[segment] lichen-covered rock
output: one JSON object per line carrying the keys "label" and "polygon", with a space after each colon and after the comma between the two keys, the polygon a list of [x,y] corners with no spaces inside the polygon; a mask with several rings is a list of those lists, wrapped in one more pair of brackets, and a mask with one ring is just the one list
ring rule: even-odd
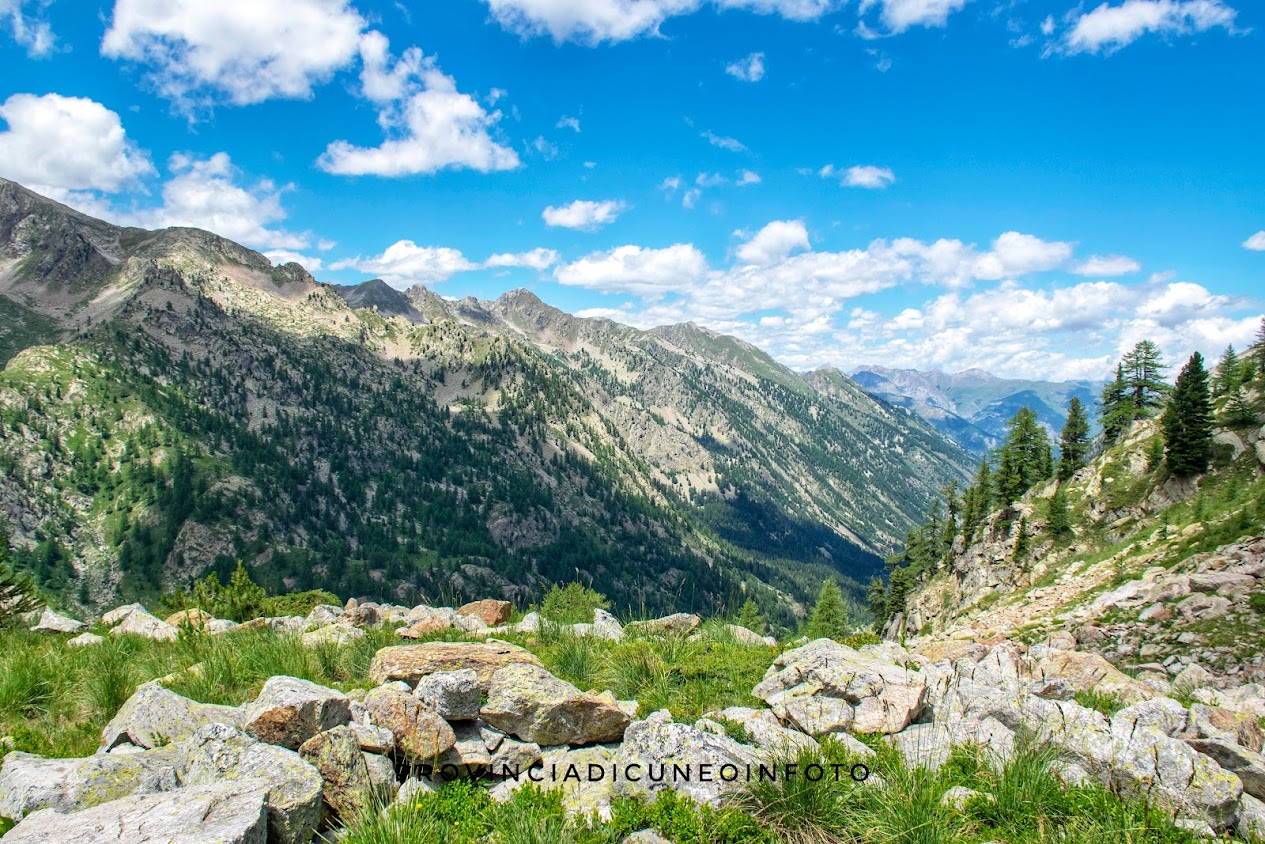
{"label": "lichen-covered rock", "polygon": [[212,724],[198,730],[194,735],[178,744],[184,783],[189,786],[206,786],[241,781],[260,781],[264,784],[268,823],[268,837],[270,844],[307,844],[321,821],[323,814],[323,787],[320,773],[293,751],[261,742],[233,727],[221,724]]}
{"label": "lichen-covered rock", "polygon": [[332,814],[344,820],[349,820],[359,811],[372,805],[373,787],[365,757],[352,730],[346,726],[339,726],[312,736],[299,747],[299,755],[320,772],[325,805]]}
{"label": "lichen-covered rock", "polygon": [[1265,800],[1265,757],[1230,741],[1215,739],[1188,739],[1189,744],[1197,751],[1211,758],[1222,768],[1235,774],[1242,783],[1244,792],[1260,800]]}
{"label": "lichen-covered rock", "polygon": [[167,794],[136,795],[68,814],[49,809],[31,814],[3,837],[6,844],[155,844],[266,844],[268,836],[264,783],[252,780],[183,788]]}
{"label": "lichen-covered rock", "polygon": [[805,734],[816,736],[850,729],[857,717],[852,705],[843,699],[823,696],[785,696],[773,702],[772,711],[779,719]]}
{"label": "lichen-covered rock", "polygon": [[625,631],[632,633],[658,635],[668,635],[685,636],[695,631],[701,626],[702,620],[698,615],[685,613],[677,613],[659,618],[642,621],[631,622],[624,627]]}
{"label": "lichen-covered rock", "polygon": [[478,718],[482,694],[478,673],[471,668],[456,671],[435,673],[424,676],[418,682],[413,694],[447,721],[472,720]]}
{"label": "lichen-covered rock", "polygon": [[379,650],[372,661],[369,674],[369,680],[378,686],[399,679],[414,687],[423,676],[434,673],[472,669],[478,674],[480,686],[484,691],[489,687],[494,673],[509,664],[543,665],[535,655],[523,648],[500,642],[477,643],[461,642],[431,642],[418,645],[392,646]]}
{"label": "lichen-covered rock", "polygon": [[450,629],[452,625],[451,621],[444,617],[436,615],[423,618],[407,627],[399,629],[397,633],[401,638],[416,639],[422,638],[428,635]]}
{"label": "lichen-covered rock", "polygon": [[1236,830],[1238,837],[1246,841],[1265,841],[1265,802],[1245,793],[1240,799],[1239,813],[1236,825]]}
{"label": "lichen-covered rock", "polygon": [[621,641],[625,635],[624,629],[620,623],[614,616],[602,609],[595,609],[594,620],[592,628],[592,636],[612,641]]}
{"label": "lichen-covered rock", "polygon": [[350,702],[342,693],[299,678],[275,675],[266,682],[256,700],[243,707],[244,728],[247,733],[262,741],[296,750],[306,741],[317,734],[348,723],[350,719]]}
{"label": "lichen-covered rock", "polygon": [[79,633],[88,626],[83,622],[58,613],[46,607],[41,614],[38,622],[30,628],[32,632],[52,634],[65,633]]}
{"label": "lichen-covered rock", "polygon": [[365,721],[353,720],[348,725],[356,736],[362,750],[369,753],[381,755],[389,755],[394,751],[395,743],[394,736],[388,729],[367,723],[367,716]]}
{"label": "lichen-covered rock", "polygon": [[520,739],[545,746],[598,744],[619,741],[631,719],[610,694],[596,695],[581,691],[538,666],[516,663],[501,669],[493,675],[487,702],[481,712],[483,719],[493,726]]}
{"label": "lichen-covered rock", "polygon": [[373,689],[366,696],[363,704],[375,725],[387,729],[393,734],[396,752],[414,763],[432,763],[456,743],[456,738],[452,729],[444,719],[409,692],[384,686]]}
{"label": "lichen-covered rock", "polygon": [[191,608],[173,614],[165,619],[165,623],[178,629],[203,630],[210,622],[214,621],[214,616],[198,608]]}
{"label": "lichen-covered rock", "polygon": [[[702,730],[693,725],[674,723],[668,710],[662,710],[629,726],[615,755],[615,770],[621,775],[614,783],[615,794],[652,798],[663,789],[672,789],[701,803],[718,806],[726,794],[740,788],[745,779],[748,765],[757,766],[761,760],[758,752],[727,737]],[[676,775],[675,765],[689,766],[690,779]],[[635,764],[639,778],[634,780],[623,775]],[[700,776],[700,764],[710,765],[710,775]],[[725,766],[732,766],[734,778],[727,782],[731,770]]]}
{"label": "lichen-covered rock", "polygon": [[1121,672],[1100,655],[1068,650],[1047,649],[1038,661],[1033,672],[1033,680],[1059,679],[1066,680],[1074,692],[1094,691],[1117,698],[1128,705],[1157,696],[1153,689]]}
{"label": "lichen-covered rock", "polygon": [[[499,802],[509,800],[517,789],[532,784],[544,791],[561,790],[563,808],[568,814],[588,816],[596,813],[599,818],[608,820],[612,817],[611,801],[616,792],[617,783],[612,774],[612,766],[617,764],[619,748],[611,745],[595,745],[588,747],[573,749],[564,747],[552,748],[543,754],[540,767],[530,776],[525,772],[517,779],[504,780],[490,791],[490,796]],[[604,775],[590,777],[590,765],[593,771],[602,770]]]}
{"label": "lichen-covered rock", "polygon": [[242,710],[234,707],[198,703],[171,692],[155,681],[143,685],[127,700],[104,729],[101,747],[107,751],[125,742],[143,748],[151,748],[185,739],[193,735],[198,729],[209,724],[220,723],[241,727],[243,720]]}
{"label": "lichen-covered rock", "polygon": [[155,617],[142,608],[138,608],[128,613],[121,622],[114,626],[110,631],[112,635],[136,635],[156,641],[174,641],[178,638],[179,632],[177,628]]}
{"label": "lichen-covered rock", "polygon": [[306,627],[310,630],[315,630],[338,621],[344,616],[344,610],[340,607],[322,604],[313,607],[306,618]]}
{"label": "lichen-covered rock", "polygon": [[367,636],[365,630],[343,623],[336,623],[326,625],[310,632],[304,633],[301,638],[302,644],[307,647],[316,647],[324,645],[342,646]]}
{"label": "lichen-covered rock", "polygon": [[69,811],[74,808],[67,796],[68,783],[81,760],[77,759],[47,759],[31,754],[16,751],[7,754],[0,769],[0,816],[18,820],[35,811],[46,808]]}
{"label": "lichen-covered rock", "polygon": [[507,601],[488,599],[468,603],[456,610],[457,614],[463,616],[476,616],[488,626],[496,626],[508,622],[513,610],[513,605]]}
{"label": "lichen-covered rock", "polygon": [[180,783],[179,756],[173,748],[123,754],[100,754],[80,759],[49,759],[18,752],[8,754],[0,771],[0,817],[18,819],[37,810],[51,808],[63,812],[75,811],[136,794],[165,792],[177,788]]}
{"label": "lichen-covered rock", "polygon": [[389,803],[397,797],[400,786],[396,773],[394,765],[390,759],[384,756],[361,751],[368,772],[371,790],[375,800],[381,803]]}
{"label": "lichen-covered rock", "polygon": [[102,644],[105,640],[102,636],[89,632],[84,632],[66,641],[67,647],[76,648],[85,647]]}
{"label": "lichen-covered rock", "polygon": [[460,776],[478,776],[488,771],[491,764],[491,754],[483,737],[480,722],[465,721],[454,726],[455,744],[437,759],[435,767],[441,770],[452,769]]}
{"label": "lichen-covered rock", "polygon": [[802,749],[818,750],[818,742],[805,732],[786,728],[779,723],[778,716],[769,710],[760,710],[743,707],[730,707],[718,713],[718,717],[740,725],[746,732],[755,746],[766,751],[781,753],[786,752],[795,752]]}
{"label": "lichen-covered rock", "polygon": [[119,607],[105,613],[101,619],[101,623],[107,627],[112,627],[122,622],[130,615],[135,612],[147,612],[141,604],[137,603],[131,604]]}
{"label": "lichen-covered rock", "polygon": [[1218,707],[1195,703],[1190,706],[1186,738],[1213,739],[1220,739],[1240,745],[1254,752],[1260,752],[1265,741],[1258,719],[1247,715]]}

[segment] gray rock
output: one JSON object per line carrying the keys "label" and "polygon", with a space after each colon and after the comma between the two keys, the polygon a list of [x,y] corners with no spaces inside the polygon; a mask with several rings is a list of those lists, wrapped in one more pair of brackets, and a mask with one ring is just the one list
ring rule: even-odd
{"label": "gray rock", "polygon": [[1265,841],[1265,802],[1245,793],[1240,799],[1238,819],[1236,823],[1236,831],[1239,837],[1246,841]]}
{"label": "gray rock", "polygon": [[437,792],[437,788],[430,778],[409,777],[400,786],[394,802],[397,805],[406,805],[417,799],[419,795],[433,794]]}
{"label": "gray rock", "polygon": [[624,629],[620,623],[614,616],[602,609],[595,609],[592,636],[613,641],[621,641],[625,635]]}
{"label": "gray rock", "polygon": [[1222,768],[1235,774],[1242,783],[1244,792],[1260,800],[1265,800],[1265,757],[1228,740],[1211,738],[1209,739],[1190,739],[1186,742],[1197,751],[1211,758]]}
{"label": "gray rock", "polygon": [[424,676],[419,680],[413,694],[447,721],[473,720],[478,718],[482,693],[477,672],[471,668],[448,672],[438,672]]}
{"label": "gray rock", "polygon": [[724,629],[740,644],[750,646],[756,646],[775,647],[777,643],[776,639],[770,637],[762,636],[744,627],[734,624],[726,624]]}
{"label": "gray rock", "polygon": [[964,786],[955,786],[946,790],[941,797],[940,804],[945,807],[960,812],[964,811],[968,803],[975,798],[986,798],[990,796]]}
{"label": "gray rock", "polygon": [[[505,776],[520,775],[541,760],[543,755],[541,747],[533,742],[523,742],[510,737],[505,737],[488,750],[492,753],[489,764],[492,774],[496,776]],[[489,744],[485,737],[485,748]]]}
{"label": "gray rock", "polygon": [[193,786],[221,784],[227,781],[256,780],[264,783],[268,823],[268,839],[275,844],[307,844],[321,821],[323,814],[323,792],[321,774],[294,751],[260,742],[233,727],[221,724],[213,724],[200,729],[191,737],[178,744],[185,785]]}
{"label": "gray rock", "polygon": [[625,631],[649,634],[685,636],[697,630],[703,621],[697,615],[685,613],[677,613],[668,616],[644,621],[633,622],[625,626]]}
{"label": "gray rock", "polygon": [[68,647],[75,648],[99,645],[105,641],[102,636],[88,632],[84,632],[65,642]]}
{"label": "gray rock", "polygon": [[339,726],[308,738],[299,749],[299,755],[319,772],[325,806],[334,816],[349,822],[357,813],[371,806],[374,791],[365,757],[351,729],[346,726]]}
{"label": "gray rock", "polygon": [[846,732],[839,732],[832,735],[831,738],[840,745],[852,756],[857,758],[866,759],[875,757],[877,754],[872,748],[859,740],[851,734]]}
{"label": "gray rock", "polygon": [[211,635],[220,635],[234,630],[241,626],[238,622],[222,619],[213,619],[205,624],[204,630]]}
{"label": "gray rock", "polygon": [[[762,759],[756,751],[725,736],[704,731],[693,725],[674,723],[668,710],[660,710],[645,720],[630,724],[616,754],[617,769],[622,775],[630,765],[639,765],[639,779],[633,780],[622,777],[615,782],[615,792],[622,795],[646,797],[653,800],[658,792],[670,788],[701,803],[719,806],[725,795],[741,787],[748,765],[757,766]],[[689,780],[675,774],[675,765],[691,767]],[[650,765],[666,766],[657,778],[651,776]],[[703,764],[711,765],[710,775],[705,781],[699,768]],[[733,766],[734,780],[726,783],[730,770],[725,766]]]}
{"label": "gray rock", "polygon": [[786,696],[773,702],[772,709],[776,716],[796,729],[811,736],[817,736],[849,729],[855,720],[855,711],[852,705],[843,699],[820,696]]}
{"label": "gray rock", "polygon": [[175,626],[168,624],[147,612],[142,607],[131,611],[115,626],[110,631],[112,635],[136,635],[156,641],[174,641],[178,638],[179,632]]}
{"label": "gray rock", "polygon": [[404,690],[385,686],[373,689],[366,696],[364,704],[374,724],[390,731],[394,738],[396,753],[415,763],[431,763],[455,744],[456,739],[452,728],[435,712],[407,691],[407,685],[401,684]]}
{"label": "gray rock", "polygon": [[101,623],[107,627],[112,627],[120,623],[133,613],[138,611],[143,613],[147,612],[141,604],[137,603],[131,604],[119,607],[106,613],[102,616]]}
{"label": "gray rock", "polygon": [[38,622],[30,628],[32,632],[52,634],[63,633],[78,633],[84,630],[87,626],[84,622],[59,614],[46,607],[43,611]]}
{"label": "gray rock", "polygon": [[630,717],[610,694],[596,695],[581,691],[537,666],[526,664],[511,664],[497,671],[493,676],[487,702],[481,713],[484,720],[501,731],[541,745],[582,745],[619,741],[630,722]]}
{"label": "gray rock", "polygon": [[[490,797],[499,802],[508,801],[519,788],[531,784],[545,791],[562,791],[562,804],[567,814],[588,816],[595,813],[604,821],[612,817],[611,802],[619,781],[612,781],[611,768],[617,762],[616,755],[618,748],[610,745],[594,745],[573,750],[565,747],[552,748],[544,753],[540,768],[530,775],[526,773],[517,779],[506,779],[490,790]],[[589,780],[590,765],[603,770],[603,776]]]}
{"label": "gray rock", "polygon": [[333,623],[303,634],[301,640],[303,645],[307,647],[315,647],[328,645],[342,646],[367,636],[365,630],[344,623]]}
{"label": "gray rock", "polygon": [[266,844],[268,839],[264,784],[253,780],[183,788],[168,794],[131,796],[69,814],[47,809],[30,815],[4,836],[5,844],[141,844]]}
{"label": "gray rock", "polygon": [[103,730],[101,749],[107,751],[125,742],[144,748],[151,748],[189,738],[200,728],[209,724],[218,723],[241,727],[243,723],[243,711],[234,707],[198,703],[171,692],[154,681],[143,685],[129,698]]}
{"label": "gray rock", "polygon": [[100,754],[80,759],[49,759],[18,752],[8,754],[0,771],[0,816],[19,819],[34,811],[49,808],[62,812],[76,811],[135,794],[167,792],[180,785],[179,757],[171,748],[121,754]]}
{"label": "gray rock", "polygon": [[788,753],[792,754],[801,749],[815,750],[819,748],[817,741],[803,732],[783,727],[774,713],[769,710],[759,710],[743,707],[730,707],[718,713],[720,717],[738,724],[745,729],[755,746],[763,750],[776,753]]}
{"label": "gray rock", "polygon": [[244,730],[261,741],[295,750],[306,741],[319,733],[347,724],[350,720],[350,702],[342,693],[299,678],[275,675],[267,680],[256,700],[243,707]]}
{"label": "gray rock", "polygon": [[395,745],[394,736],[388,729],[357,720],[352,720],[349,725],[356,737],[360,747],[365,752],[382,755],[389,755],[394,751]]}
{"label": "gray rock", "polygon": [[1115,713],[1124,721],[1130,721],[1140,727],[1152,729],[1168,736],[1176,736],[1186,730],[1188,719],[1188,711],[1178,702],[1164,696],[1133,704]]}
{"label": "gray rock", "polygon": [[311,610],[306,618],[306,626],[308,630],[315,630],[338,621],[344,616],[344,609],[330,605],[318,605]]}
{"label": "gray rock", "polygon": [[1213,684],[1215,680],[1212,674],[1197,663],[1192,663],[1180,671],[1172,682],[1173,689],[1189,692],[1195,689]]}
{"label": "gray rock", "polygon": [[376,754],[361,752],[363,757],[369,777],[370,785],[373,794],[378,801],[388,803],[396,799],[400,788],[400,784],[396,776],[395,768],[391,760],[384,756]]}
{"label": "gray rock", "polygon": [[652,829],[643,829],[630,834],[623,839],[622,844],[674,844],[656,831]]}

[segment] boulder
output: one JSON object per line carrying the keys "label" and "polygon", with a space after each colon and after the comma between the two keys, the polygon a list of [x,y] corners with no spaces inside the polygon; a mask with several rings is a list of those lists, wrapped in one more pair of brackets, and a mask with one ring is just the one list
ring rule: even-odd
{"label": "boulder", "polygon": [[187,739],[203,726],[218,723],[241,727],[243,723],[243,711],[234,707],[198,703],[171,692],[154,681],[143,685],[127,700],[103,730],[101,749],[107,751],[123,743],[129,743],[141,748],[150,748]]}
{"label": "boulder", "polygon": [[33,632],[50,634],[67,633],[74,634],[85,630],[87,625],[83,622],[55,612],[45,606],[37,623],[29,629]]}
{"label": "boulder", "polygon": [[772,706],[772,712],[779,719],[801,732],[811,736],[820,736],[825,734],[849,730],[856,719],[856,713],[852,705],[844,699],[821,696],[792,696],[779,698]]}
{"label": "boulder", "polygon": [[182,779],[187,786],[206,786],[246,780],[262,782],[265,792],[264,800],[267,811],[268,841],[272,844],[308,844],[321,821],[324,812],[321,774],[294,751],[260,742],[233,727],[221,724],[213,724],[200,729],[191,737],[177,744],[183,772]]}
{"label": "boulder", "polygon": [[1189,575],[1189,581],[1191,589],[1196,592],[1213,593],[1228,597],[1244,594],[1255,588],[1256,578],[1246,574],[1233,573],[1222,571],[1208,571]]}
{"label": "boulder", "polygon": [[534,742],[523,742],[510,737],[505,737],[494,743],[489,741],[485,730],[485,746],[489,746],[491,757],[489,764],[491,772],[497,776],[507,776],[520,775],[542,759],[542,748]]}
{"label": "boulder", "polygon": [[[781,708],[792,718],[793,700],[814,697],[840,700],[854,707],[852,729],[857,732],[874,733],[896,733],[908,726],[921,713],[927,698],[927,685],[923,674],[866,655],[829,639],[818,639],[796,649],[779,654],[752,695],[776,709]],[[831,715],[841,721],[844,717],[841,705],[831,705],[827,708],[803,709],[804,717]],[[826,721],[820,720],[816,726],[824,726]]]}
{"label": "boulder", "polygon": [[248,780],[183,788],[168,794],[131,796],[80,811],[65,814],[49,809],[32,814],[4,836],[5,844],[121,844],[249,844],[267,844],[268,834],[264,783]]}
{"label": "boulder", "polygon": [[504,624],[509,621],[513,610],[513,605],[507,601],[488,599],[468,603],[457,609],[456,614],[463,616],[470,616],[477,617],[488,626],[494,626]]}
{"label": "boulder", "polygon": [[1127,704],[1149,699],[1155,696],[1154,690],[1120,671],[1098,654],[1066,650],[1050,649],[1041,656],[1033,670],[1034,680],[1061,679],[1067,681],[1074,692],[1094,691],[1114,697]]}
{"label": "boulder", "polygon": [[456,739],[452,728],[434,711],[408,692],[384,686],[373,689],[365,696],[364,705],[375,725],[388,729],[393,734],[396,753],[415,763],[432,763],[455,744]]}
{"label": "boulder", "polygon": [[[632,723],[624,734],[624,740],[615,754],[616,770],[621,776],[615,782],[615,792],[620,795],[641,796],[653,800],[659,791],[666,789],[674,790],[701,803],[719,806],[726,795],[741,788],[746,779],[747,765],[756,766],[762,761],[757,751],[725,736],[702,730],[693,725],[674,723],[668,710],[660,710],[645,720]],[[676,765],[690,776],[678,775]],[[701,769],[702,765],[710,766],[705,776]],[[635,779],[628,779],[629,770]]]}
{"label": "boulder", "polygon": [[385,756],[362,751],[362,757],[365,763],[369,778],[371,793],[375,800],[386,803],[393,801],[398,795],[400,787],[393,762]]}
{"label": "boulder", "polygon": [[238,629],[241,625],[234,621],[222,619],[212,619],[204,628],[207,633],[211,635],[218,635]]}
{"label": "boulder", "polygon": [[394,751],[395,743],[393,734],[388,729],[367,723],[367,716],[364,722],[355,720],[351,721],[348,725],[355,735],[362,751],[373,754],[388,755]]}
{"label": "boulder", "polygon": [[773,637],[762,636],[744,627],[734,624],[726,624],[724,629],[740,644],[750,646],[758,646],[775,647],[777,643]]}
{"label": "boulder", "polygon": [[408,627],[399,629],[396,633],[402,638],[417,639],[452,628],[452,622],[446,618],[437,615],[424,618]]}
{"label": "boulder", "polygon": [[686,636],[698,629],[703,621],[696,614],[678,613],[655,619],[632,622],[625,626],[625,630],[630,633],[658,635],[667,635]]}
{"label": "boulder", "polygon": [[155,617],[141,607],[130,612],[116,625],[110,631],[112,635],[136,635],[156,641],[175,641],[178,637],[179,632],[177,628]]}
{"label": "boulder", "polygon": [[543,754],[539,769],[529,775],[526,771],[517,779],[506,779],[490,791],[490,796],[499,803],[510,799],[516,790],[530,783],[543,791],[561,790],[563,808],[568,814],[587,816],[596,813],[600,819],[609,820],[612,816],[611,801],[618,786],[612,775],[612,765],[616,764],[619,748],[609,745],[595,745],[588,747],[573,749],[564,747],[552,748]]}
{"label": "boulder", "polygon": [[818,744],[811,736],[799,731],[783,727],[774,713],[769,710],[760,710],[743,707],[728,707],[716,716],[741,726],[750,738],[750,742],[762,750],[774,753],[786,753],[793,754],[800,750],[818,750]]}
{"label": "boulder", "polygon": [[584,745],[619,741],[631,720],[609,693],[598,695],[579,691],[576,687],[555,677],[540,666],[520,663],[504,667],[493,675],[486,704],[481,711],[482,718],[496,728],[526,741],[546,745]]}
{"label": "boulder", "polygon": [[1260,753],[1265,739],[1259,721],[1252,716],[1217,707],[1194,703],[1190,707],[1186,738],[1212,738],[1225,740],[1240,745],[1249,750]]}
{"label": "boulder", "polygon": [[652,829],[644,829],[633,832],[624,838],[621,844],[674,844],[656,831]]}
{"label": "boulder", "polygon": [[612,614],[602,609],[595,609],[592,633],[595,637],[613,641],[621,641],[625,635],[624,628]]}
{"label": "boulder", "polygon": [[60,812],[76,811],[135,794],[156,793],[173,790],[179,786],[179,759],[174,749],[164,749],[124,754],[100,754],[81,759],[49,759],[18,752],[8,754],[0,771],[0,817],[19,819],[35,811],[52,808]]}
{"label": "boulder", "polygon": [[479,722],[465,721],[454,726],[455,742],[435,763],[435,767],[441,771],[456,771],[459,776],[478,776],[488,771],[492,760],[491,754],[483,737],[482,726]]}
{"label": "boulder", "polygon": [[1211,673],[1197,663],[1192,663],[1181,670],[1172,681],[1172,687],[1176,690],[1189,692],[1195,689],[1212,685],[1216,681]]}
{"label": "boulder", "polygon": [[307,647],[315,647],[327,645],[343,646],[366,636],[365,630],[343,623],[334,623],[303,634],[301,640],[302,644]]}
{"label": "boulder", "polygon": [[955,786],[946,790],[941,796],[940,805],[958,812],[963,812],[971,801],[980,798],[986,799],[991,796],[964,786]]}
{"label": "boulder", "polygon": [[338,726],[308,738],[299,749],[299,755],[319,772],[323,784],[322,791],[326,808],[336,817],[349,822],[357,812],[371,805],[374,791],[367,763],[354,732],[348,726]]}
{"label": "boulder", "polygon": [[1244,793],[1240,800],[1239,814],[1236,824],[1237,836],[1245,841],[1265,841],[1265,802]]}
{"label": "boulder", "polygon": [[499,669],[511,664],[542,665],[536,656],[523,648],[500,642],[477,643],[461,642],[431,642],[422,644],[386,647],[378,651],[370,665],[369,680],[378,686],[396,680],[401,680],[414,687],[423,676],[433,673],[472,669],[478,674],[480,686],[484,691],[490,686],[492,675]]}
{"label": "boulder", "polygon": [[1230,741],[1215,739],[1192,739],[1187,742],[1192,748],[1214,760],[1220,767],[1235,774],[1242,783],[1244,792],[1260,800],[1265,800],[1265,757]]}
{"label": "boulder", "polygon": [[338,622],[344,615],[344,610],[339,607],[321,604],[314,607],[306,617],[306,627],[311,631]]}
{"label": "boulder", "polygon": [[84,632],[71,639],[67,640],[66,645],[72,648],[84,647],[101,644],[105,641],[102,636],[88,632]]}
{"label": "boulder", "polygon": [[448,672],[438,672],[424,676],[418,682],[413,694],[447,721],[472,720],[478,718],[482,694],[477,672],[471,668]]}
{"label": "boulder", "polygon": [[145,607],[138,603],[131,604],[119,607],[104,614],[101,619],[101,624],[107,627],[112,627],[122,622],[130,615],[135,612],[139,612],[146,613]]}
{"label": "boulder", "polygon": [[350,702],[342,693],[299,678],[284,676],[275,676],[266,681],[257,699],[243,707],[244,730],[261,741],[295,750],[306,741],[319,733],[347,724],[350,720]]}
{"label": "boulder", "polygon": [[166,619],[165,623],[178,629],[203,630],[211,622],[215,620],[212,615],[198,608],[191,608],[173,614]]}

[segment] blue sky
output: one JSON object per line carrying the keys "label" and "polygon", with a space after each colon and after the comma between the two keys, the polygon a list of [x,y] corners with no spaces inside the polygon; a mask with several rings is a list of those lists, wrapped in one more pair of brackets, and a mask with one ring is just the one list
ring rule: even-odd
{"label": "blue sky", "polygon": [[489,0],[396,3],[338,0],[0,0],[0,174],[108,220],[141,226],[198,225],[260,249],[277,261],[299,260],[320,280],[350,283],[381,276],[398,288],[422,283],[447,296],[491,297],[524,286],[561,309],[645,326],[690,320],[753,341],[796,369],[869,363],[954,370],[980,366],[1010,377],[1106,377],[1119,353],[1141,337],[1155,338],[1176,363],[1196,348],[1215,358],[1226,344],[1247,345],[1261,320],[1265,264],[1265,8],[1245,0]]}

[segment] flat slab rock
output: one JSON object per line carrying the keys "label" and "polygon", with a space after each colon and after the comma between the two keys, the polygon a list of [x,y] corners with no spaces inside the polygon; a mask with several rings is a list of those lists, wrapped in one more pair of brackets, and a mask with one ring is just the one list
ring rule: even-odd
{"label": "flat slab rock", "polygon": [[181,789],[168,793],[128,797],[81,811],[65,814],[49,809],[33,813],[3,837],[6,844],[164,844],[267,844],[267,823],[263,783],[250,780]]}
{"label": "flat slab rock", "polygon": [[407,645],[387,647],[378,651],[371,664],[369,678],[372,683],[380,686],[392,681],[401,680],[414,687],[423,676],[438,672],[448,672],[471,669],[477,672],[481,689],[487,689],[495,672],[507,665],[519,663],[544,667],[538,658],[524,648],[500,642],[478,643],[431,642],[418,645]]}

